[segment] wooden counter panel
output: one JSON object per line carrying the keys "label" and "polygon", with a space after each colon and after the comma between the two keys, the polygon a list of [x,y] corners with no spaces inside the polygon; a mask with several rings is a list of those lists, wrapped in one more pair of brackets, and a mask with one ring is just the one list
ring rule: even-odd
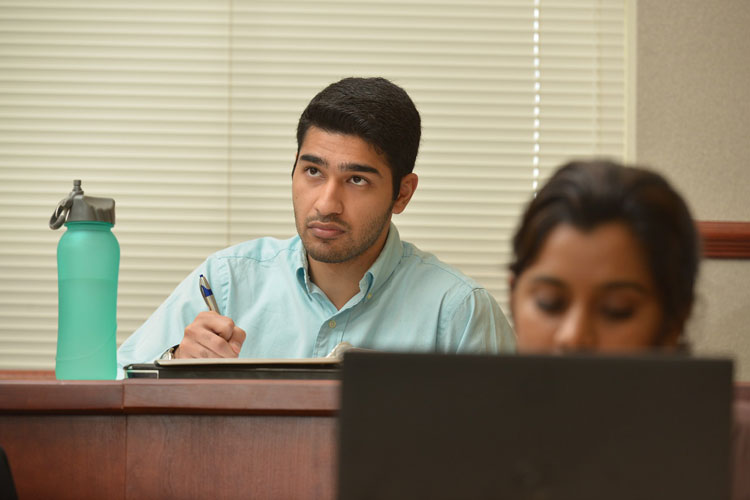
{"label": "wooden counter panel", "polygon": [[735,395],[735,400],[741,400],[746,401],[750,404],[750,382],[736,382],[734,391]]}
{"label": "wooden counter panel", "polygon": [[116,415],[15,415],[1,414],[0,419],[0,443],[5,450],[11,467],[19,499],[120,499],[124,498],[126,477],[125,470],[126,427],[124,417]]}
{"label": "wooden counter panel", "polygon": [[188,379],[154,380],[135,379],[125,381],[123,406],[128,413],[260,414],[290,415],[294,414],[315,415],[333,415],[339,410],[339,382],[331,380],[307,380],[303,381],[287,380],[192,380]]}
{"label": "wooden counter panel", "polygon": [[128,415],[128,430],[127,468],[128,472],[127,498],[194,499],[233,499],[238,498],[289,499],[327,499],[335,497],[336,417],[179,415]]}

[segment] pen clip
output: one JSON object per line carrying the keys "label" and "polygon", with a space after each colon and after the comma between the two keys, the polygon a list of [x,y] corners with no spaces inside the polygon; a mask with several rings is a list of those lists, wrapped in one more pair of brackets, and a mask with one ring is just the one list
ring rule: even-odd
{"label": "pen clip", "polygon": [[207,279],[201,274],[199,278],[199,288],[204,301],[208,307],[210,311],[213,311],[219,313],[218,306],[214,296]]}
{"label": "pen clip", "polygon": [[213,294],[211,290],[206,288],[201,282],[200,285],[200,291],[204,300],[208,300],[206,299]]}
{"label": "pen clip", "polygon": [[202,273],[199,277],[199,286],[203,299],[207,299],[208,296],[213,295],[213,293],[207,280]]}

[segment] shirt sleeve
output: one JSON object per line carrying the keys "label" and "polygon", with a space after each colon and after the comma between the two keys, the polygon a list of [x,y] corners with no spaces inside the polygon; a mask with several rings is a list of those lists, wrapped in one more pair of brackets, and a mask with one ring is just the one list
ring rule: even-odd
{"label": "shirt sleeve", "polygon": [[442,324],[440,339],[442,344],[441,348],[446,352],[467,353],[514,353],[516,349],[516,337],[506,317],[495,300],[485,288],[475,288],[457,303],[453,311]]}

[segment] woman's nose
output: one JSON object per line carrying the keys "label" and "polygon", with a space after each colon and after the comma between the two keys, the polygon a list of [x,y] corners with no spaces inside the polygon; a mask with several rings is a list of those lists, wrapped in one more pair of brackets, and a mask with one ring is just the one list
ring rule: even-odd
{"label": "woman's nose", "polygon": [[593,319],[584,307],[569,309],[559,327],[555,337],[556,348],[562,351],[570,351],[593,350],[598,342]]}

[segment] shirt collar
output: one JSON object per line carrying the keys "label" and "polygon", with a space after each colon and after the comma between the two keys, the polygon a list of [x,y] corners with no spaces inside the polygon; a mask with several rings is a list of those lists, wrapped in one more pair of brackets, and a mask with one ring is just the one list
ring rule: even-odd
{"label": "shirt collar", "polygon": [[384,284],[394,271],[399,263],[403,255],[403,245],[400,239],[399,233],[395,225],[391,222],[387,239],[385,244],[380,254],[376,260],[368,270],[360,284],[363,290],[365,285],[364,279],[369,280],[367,293],[374,293]]}
{"label": "shirt collar", "polygon": [[[365,273],[360,283],[360,290],[366,293],[374,293],[390,277],[403,256],[403,247],[397,227],[391,221],[386,242],[378,257],[372,265]],[[296,249],[293,253],[294,264],[299,284],[310,294],[312,284],[310,280],[307,255],[298,235],[295,242]]]}
{"label": "shirt collar", "polygon": [[308,262],[306,252],[299,236],[296,236],[294,244],[295,248],[291,255],[297,278],[300,285],[308,294],[311,293],[311,283],[309,275]]}

